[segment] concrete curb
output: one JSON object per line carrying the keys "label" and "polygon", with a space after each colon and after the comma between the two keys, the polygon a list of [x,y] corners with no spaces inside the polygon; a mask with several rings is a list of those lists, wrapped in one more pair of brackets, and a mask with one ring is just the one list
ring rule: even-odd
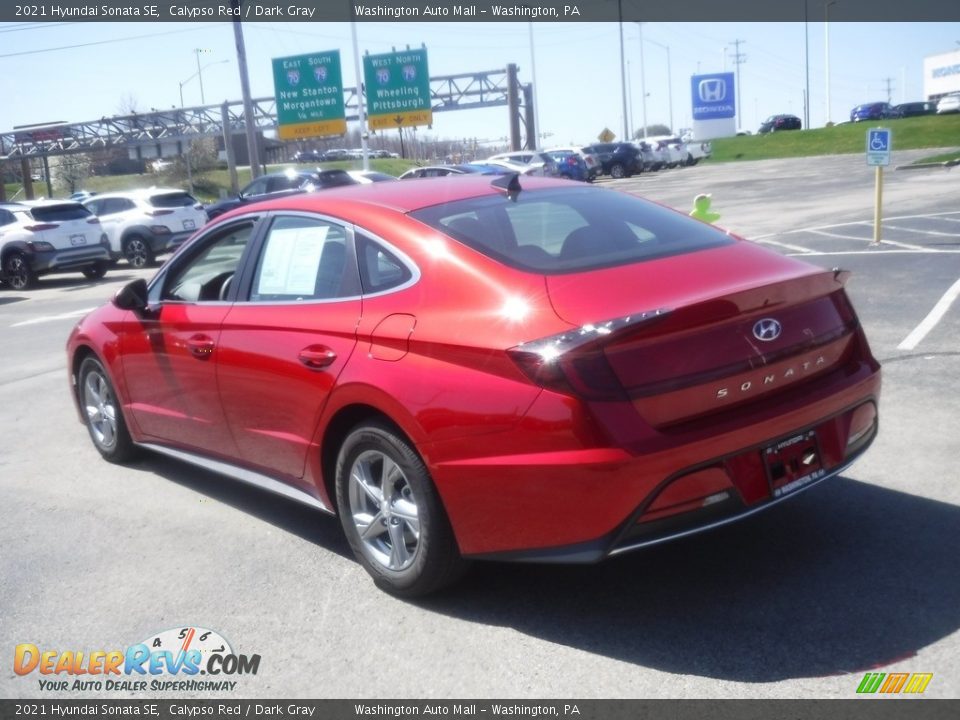
{"label": "concrete curb", "polygon": [[899,165],[894,169],[899,170],[927,169],[934,168],[944,168],[948,169],[958,165],[960,165],[960,158],[941,162],[913,164],[909,165]]}

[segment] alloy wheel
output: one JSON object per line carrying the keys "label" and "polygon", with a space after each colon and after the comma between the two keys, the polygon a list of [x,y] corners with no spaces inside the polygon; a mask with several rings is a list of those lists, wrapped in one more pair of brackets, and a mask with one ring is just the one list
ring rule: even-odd
{"label": "alloy wheel", "polygon": [[367,556],[383,568],[392,571],[404,570],[413,564],[420,548],[420,523],[419,510],[412,487],[400,466],[384,453],[377,450],[366,450],[357,457],[350,468],[348,489],[351,518]]}
{"label": "alloy wheel", "polygon": [[118,428],[117,423],[117,410],[115,398],[105,377],[98,370],[87,373],[83,386],[83,401],[84,409],[93,438],[96,443],[101,449],[110,450],[116,445]]}

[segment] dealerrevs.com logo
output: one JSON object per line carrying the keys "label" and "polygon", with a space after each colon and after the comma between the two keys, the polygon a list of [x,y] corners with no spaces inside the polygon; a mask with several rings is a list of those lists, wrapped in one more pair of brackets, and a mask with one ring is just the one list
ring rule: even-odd
{"label": "dealerrevs.com logo", "polygon": [[923,694],[933,677],[933,673],[897,673],[867,672],[857,689],[857,694]]}
{"label": "dealerrevs.com logo", "polygon": [[19,643],[14,650],[14,673],[24,677],[38,675],[39,690],[46,691],[204,691],[214,692],[233,691],[238,683],[231,678],[238,675],[257,675],[261,658],[259,654],[247,655],[235,653],[229,643],[216,631],[198,627],[183,627],[163,631],[123,649],[105,650],[59,650],[43,649],[32,643]]}

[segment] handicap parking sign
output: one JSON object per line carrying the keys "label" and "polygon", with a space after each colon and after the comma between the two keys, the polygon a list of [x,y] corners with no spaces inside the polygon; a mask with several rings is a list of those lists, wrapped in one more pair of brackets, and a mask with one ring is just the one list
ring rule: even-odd
{"label": "handicap parking sign", "polygon": [[886,166],[890,164],[890,156],[892,148],[892,134],[890,129],[886,128],[875,128],[867,130],[866,147],[866,153],[867,165],[874,166]]}

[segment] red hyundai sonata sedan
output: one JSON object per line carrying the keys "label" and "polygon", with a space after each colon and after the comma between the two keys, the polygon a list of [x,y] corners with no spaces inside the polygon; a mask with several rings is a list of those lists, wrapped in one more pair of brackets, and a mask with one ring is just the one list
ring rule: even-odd
{"label": "red hyundai sonata sedan", "polygon": [[880,373],[843,286],[847,275],[787,258],[663,207],[624,193],[551,179],[482,176],[361,186],[275,200],[228,213],[201,230],[148,283],[136,280],[76,326],[67,344],[73,395],[96,448],[108,461],[125,462],[143,449],[163,453],[337,514],[356,556],[380,587],[399,595],[421,595],[454,581],[472,558],[588,563],[744,518],[842,471],[869,446],[877,432]]}

